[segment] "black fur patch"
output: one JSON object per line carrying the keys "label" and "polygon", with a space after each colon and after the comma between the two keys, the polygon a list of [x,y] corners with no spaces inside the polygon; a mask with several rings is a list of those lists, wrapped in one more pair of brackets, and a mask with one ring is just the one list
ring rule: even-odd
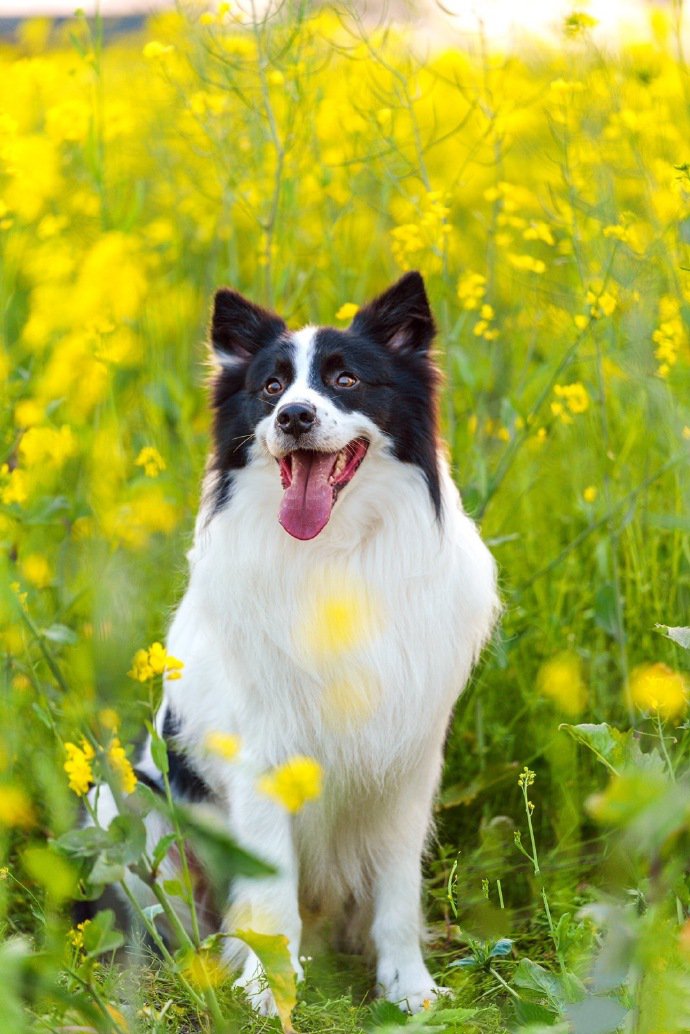
{"label": "black fur patch", "polygon": [[166,742],[168,755],[169,771],[168,776],[174,797],[191,802],[206,800],[213,796],[212,792],[201,776],[191,764],[185,754],[177,749],[174,742],[180,731],[180,721],[169,708],[165,716],[163,728],[163,737]]}
{"label": "black fur patch", "polygon": [[279,367],[292,379],[291,350],[286,325],[279,316],[251,303],[235,292],[223,288],[216,293],[211,326],[211,341],[222,365],[213,382],[211,403],[214,413],[214,434],[215,448],[211,468],[219,473],[213,504],[214,513],[223,507],[232,494],[232,473],[246,466],[254,429],[259,420],[271,412],[272,404],[261,392],[265,381]]}
{"label": "black fur patch", "polygon": [[[437,459],[437,400],[438,372],[428,351],[436,331],[421,275],[412,271],[358,312],[349,329],[320,328],[316,333],[314,358],[310,374],[313,388],[333,401],[340,409],[365,413],[392,441],[396,459],[419,466],[426,480],[435,514],[441,516],[441,497]],[[275,376],[287,388],[294,378],[293,342],[281,318],[247,301],[235,292],[224,289],[217,292],[211,330],[214,349],[225,362],[213,383],[215,452],[212,466],[218,473],[213,512],[223,507],[232,493],[233,473],[246,466],[255,425],[272,412],[278,402],[264,391],[266,383]],[[354,388],[337,388],[333,375],[343,371],[355,374],[359,382]]]}

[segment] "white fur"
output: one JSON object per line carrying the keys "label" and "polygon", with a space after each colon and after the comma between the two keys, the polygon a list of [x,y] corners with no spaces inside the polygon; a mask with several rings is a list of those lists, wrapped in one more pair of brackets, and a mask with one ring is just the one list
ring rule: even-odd
{"label": "white fur", "polygon": [[[438,991],[421,957],[421,860],[441,771],[443,743],[452,708],[493,628],[498,610],[494,564],[472,521],[464,514],[444,459],[440,457],[443,515],[438,524],[421,470],[395,460],[388,441],[366,416],[344,413],[308,385],[312,330],[297,335],[298,376],[280,402],[304,398],[317,406],[319,447],[338,449],[362,433],[371,441],[368,453],[352,482],[342,490],[328,524],[313,541],[292,539],[277,521],[282,493],[276,459],[285,449],[272,415],[258,425],[250,463],[236,474],[228,505],[216,515],[200,514],[190,560],[190,583],[170,628],[167,651],[184,661],[183,677],[165,685],[165,703],[180,719],[183,748],[226,808],[229,827],[241,844],[277,866],[277,877],[236,884],[229,923],[288,936],[294,968],[301,975],[299,955],[303,911],[318,909],[335,918],[347,907],[354,926],[359,917],[376,953],[378,983],[388,998],[414,1011]],[[257,775],[299,754],[314,757],[324,768],[323,794],[294,817],[256,789]],[[366,619],[348,648],[325,655],[309,643],[320,602],[339,592],[361,602]],[[249,953],[239,980],[262,1012],[274,1011],[256,958]],[[211,754],[204,745],[208,732],[237,733],[242,741],[241,761],[232,764]],[[240,960],[243,949],[230,940],[227,958]]]}

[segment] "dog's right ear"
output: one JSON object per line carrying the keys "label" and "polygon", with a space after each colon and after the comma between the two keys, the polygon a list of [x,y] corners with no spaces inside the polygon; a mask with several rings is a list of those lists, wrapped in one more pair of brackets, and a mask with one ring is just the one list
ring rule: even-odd
{"label": "dog's right ear", "polygon": [[286,324],[279,316],[249,301],[236,291],[226,288],[221,288],[216,292],[213,309],[210,332],[212,346],[218,360],[222,365],[232,367],[246,362],[263,347],[284,333],[287,329]]}

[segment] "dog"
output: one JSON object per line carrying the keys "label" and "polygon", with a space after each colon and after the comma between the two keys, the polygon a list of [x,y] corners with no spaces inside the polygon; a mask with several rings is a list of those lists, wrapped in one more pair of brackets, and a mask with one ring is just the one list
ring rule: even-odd
{"label": "dog", "polygon": [[[422,957],[421,865],[441,773],[444,742],[454,705],[494,627],[499,611],[495,564],[471,519],[464,513],[439,439],[437,409],[439,376],[430,350],[436,331],[422,276],[411,272],[357,312],[347,330],[309,326],[294,333],[280,317],[227,288],[216,292],[210,334],[215,370],[212,383],[214,438],[189,560],[189,584],[168,631],[167,651],[185,663],[181,679],[167,680],[155,728],[167,741],[173,792],[184,800],[213,802],[239,844],[275,867],[276,876],[235,881],[227,927],[286,935],[294,971],[301,980],[300,945],[304,916],[325,915],[356,945],[374,950],[379,993],[413,1013],[440,992]],[[323,792],[294,815],[257,787],[258,777],[298,755],[315,759],[323,770]],[[237,981],[260,1013],[272,1016],[276,1007],[256,955],[229,935],[225,951],[228,963],[242,970]],[[234,734],[242,742],[240,763],[224,761],[205,747],[210,733]],[[161,782],[149,744],[137,767],[147,780]]]}

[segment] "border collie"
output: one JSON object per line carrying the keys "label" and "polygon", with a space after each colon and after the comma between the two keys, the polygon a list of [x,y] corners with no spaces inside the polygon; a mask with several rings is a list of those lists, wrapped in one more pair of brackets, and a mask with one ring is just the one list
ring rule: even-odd
{"label": "border collie", "polygon": [[[435,329],[422,278],[412,271],[356,314],[348,330],[309,326],[293,333],[281,318],[226,288],[217,292],[212,316],[214,448],[208,467],[190,560],[189,584],[169,630],[167,651],[184,662],[182,679],[167,682],[156,726],[169,745],[173,790],[185,799],[212,799],[239,844],[275,866],[277,876],[235,882],[226,926],[287,935],[294,971],[301,979],[300,942],[304,917],[317,911],[376,956],[378,990],[388,999],[413,1012],[440,991],[422,959],[421,864],[442,766],[444,738],[455,702],[492,630],[499,610],[494,561],[463,509],[439,442],[437,424],[437,373],[430,352]],[[314,758],[323,768],[323,793],[293,816],[256,787],[260,775],[300,754]],[[242,968],[238,982],[260,1012],[271,1016],[276,1008],[256,956],[228,937],[227,962]],[[204,747],[210,732],[240,737],[241,763],[224,761]],[[150,779],[161,780],[148,746],[138,768]]]}

